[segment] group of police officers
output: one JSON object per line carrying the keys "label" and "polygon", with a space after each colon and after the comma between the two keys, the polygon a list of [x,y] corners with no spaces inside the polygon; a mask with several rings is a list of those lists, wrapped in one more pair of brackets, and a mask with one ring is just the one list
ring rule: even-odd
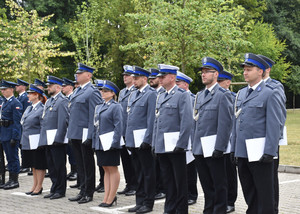
{"label": "group of police officers", "polygon": [[[202,59],[201,76],[205,88],[194,95],[189,89],[189,84],[194,80],[178,70],[176,66],[159,64],[158,68],[144,69],[138,66],[124,66],[123,80],[126,87],[120,91],[118,101],[122,107],[122,130],[117,144],[120,151],[126,186],[117,194],[136,195],[136,205],[127,212],[146,213],[153,210],[154,200],[165,198],[164,213],[188,213],[188,206],[196,203],[198,195],[197,188],[197,172],[204,194],[204,214],[216,214],[233,212],[237,194],[237,176],[239,176],[245,200],[248,206],[246,213],[261,214],[278,213],[279,190],[278,183],[279,142],[282,138],[286,116],[284,88],[280,82],[270,78],[270,71],[275,62],[264,56],[247,53],[241,66],[244,70],[243,75],[248,85],[235,94],[229,90],[233,74],[225,71],[221,63],[214,58],[206,57]],[[74,81],[48,76],[47,81],[49,98],[44,106],[38,147],[47,147],[47,165],[52,184],[50,192],[44,198],[57,199],[65,196],[66,188],[66,150],[71,156],[71,169],[76,168],[79,193],[74,197],[69,198],[70,201],[76,201],[80,204],[92,201],[95,190],[95,165],[93,143],[95,133],[95,107],[104,102],[98,89],[106,85],[106,89],[115,90],[116,86],[109,81],[97,80],[95,86],[91,82],[94,69],[79,62],[75,81],[78,87],[73,91]],[[16,83],[3,80],[0,88],[2,94],[0,116],[0,160],[1,188],[8,189],[19,187],[18,178],[20,167],[18,153],[19,143],[22,132],[20,122],[23,113],[31,104],[26,97],[25,89],[29,84],[21,80]],[[250,161],[247,141],[264,138],[262,154],[259,160]],[[8,162],[9,181],[5,183],[5,173],[3,148]],[[48,130],[55,130],[53,142],[49,145]],[[14,87],[19,94],[18,98],[14,97]]]}

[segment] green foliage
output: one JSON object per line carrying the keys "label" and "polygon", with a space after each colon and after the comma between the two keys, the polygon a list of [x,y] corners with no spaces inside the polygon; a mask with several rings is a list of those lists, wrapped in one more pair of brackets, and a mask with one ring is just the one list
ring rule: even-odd
{"label": "green foliage", "polygon": [[37,77],[44,78],[46,74],[56,71],[58,69],[51,64],[49,59],[59,56],[69,56],[73,54],[70,52],[61,52],[59,48],[60,44],[55,44],[47,39],[51,30],[54,29],[44,25],[53,15],[45,16],[47,17],[40,18],[35,10],[27,12],[20,6],[11,0],[7,0],[6,3],[10,10],[10,17],[14,18],[11,20],[6,19],[3,14],[0,20],[0,27],[1,31],[0,38],[1,45],[0,50],[0,62],[1,66],[0,71],[1,76],[8,80],[12,80],[16,78],[22,78],[30,82],[33,78]]}

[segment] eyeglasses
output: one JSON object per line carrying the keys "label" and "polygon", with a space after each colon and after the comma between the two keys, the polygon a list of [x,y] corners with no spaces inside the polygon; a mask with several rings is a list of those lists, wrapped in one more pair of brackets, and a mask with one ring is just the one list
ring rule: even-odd
{"label": "eyeglasses", "polygon": [[217,71],[215,70],[205,70],[207,71],[202,71],[201,70],[200,75],[210,73],[215,73]]}

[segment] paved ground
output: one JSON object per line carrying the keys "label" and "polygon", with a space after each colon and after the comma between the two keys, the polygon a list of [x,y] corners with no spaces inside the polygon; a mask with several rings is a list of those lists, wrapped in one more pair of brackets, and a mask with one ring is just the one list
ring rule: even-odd
{"label": "paved ground", "polygon": [[[80,205],[76,202],[72,202],[68,201],[68,197],[75,196],[78,192],[78,190],[68,189],[65,198],[54,200],[44,199],[43,195],[48,194],[51,183],[49,178],[45,178],[43,194],[38,196],[28,196],[23,193],[29,191],[32,183],[32,176],[28,176],[22,173],[19,180],[20,182],[20,188],[11,190],[0,190],[0,213],[14,213],[12,214],[21,213],[23,214],[28,213],[33,213],[37,214],[42,213],[101,213],[126,213],[128,208],[135,206],[135,196],[118,196],[117,206],[113,206],[112,208],[103,208],[97,207],[101,202],[104,195],[103,193],[95,193],[93,201],[89,203]],[[280,213],[285,214],[295,214],[300,213],[300,174],[280,173]],[[199,195],[197,204],[189,207],[189,213],[202,213],[203,207],[203,193],[199,183],[198,186]],[[236,204],[236,214],[245,213],[246,207],[241,190],[239,187],[239,195]],[[163,213],[164,200],[159,200],[155,202],[153,213]],[[121,174],[120,190],[124,188],[124,179],[122,171],[122,167],[119,167]],[[68,182],[68,185],[75,183],[73,182]],[[99,177],[99,173],[97,173],[97,181]]]}

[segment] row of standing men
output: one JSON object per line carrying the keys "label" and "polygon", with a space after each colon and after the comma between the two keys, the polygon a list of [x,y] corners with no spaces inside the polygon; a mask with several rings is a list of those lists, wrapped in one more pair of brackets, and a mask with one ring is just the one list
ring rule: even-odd
{"label": "row of standing men", "polygon": [[[76,74],[80,87],[76,89],[69,102],[59,91],[63,81],[55,77],[48,77],[50,98],[42,109],[39,148],[46,146],[47,162],[57,167],[49,170],[50,177],[53,183],[49,197],[53,199],[63,197],[65,193],[66,183],[65,162],[65,151],[63,147],[66,135],[75,155],[80,186],[80,194],[68,200],[84,203],[92,200],[95,187],[94,148],[98,159],[97,163],[105,169],[104,179],[105,191],[104,201],[98,206],[111,206],[117,200],[116,193],[119,182],[118,166],[120,154],[123,164],[125,177],[127,185],[123,193],[133,189],[136,191],[136,206],[127,211],[131,212],[144,213],[152,211],[156,194],[160,192],[157,197],[166,195],[164,213],[188,213],[188,204],[196,203],[197,197],[197,170],[205,196],[204,213],[224,213],[234,211],[234,204],[237,194],[237,182],[236,163],[237,165],[245,199],[248,205],[247,213],[278,213],[278,184],[276,188],[275,180],[277,171],[273,157],[278,156],[278,142],[281,137],[285,118],[285,98],[282,85],[268,76],[274,62],[266,57],[247,53],[243,64],[245,81],[250,85],[240,90],[237,97],[228,90],[233,75],[223,70],[221,63],[210,57],[203,57],[201,71],[202,82],[207,88],[194,95],[187,89],[192,79],[179,71],[178,67],[160,64],[158,69],[146,70],[137,66],[124,66],[124,82],[127,87],[120,92],[118,104],[113,98],[120,91],[115,84],[109,81],[98,81],[97,85],[102,85],[101,95],[90,83],[94,68],[80,64]],[[264,154],[258,162],[249,162],[244,140],[258,137],[266,137]],[[209,157],[204,157],[202,145],[204,137],[216,135],[214,150]],[[47,130],[56,130],[53,141],[49,147]],[[231,142],[231,154],[224,154],[230,142]],[[32,85],[29,92],[37,92],[38,88]],[[32,111],[28,108],[23,115],[23,119]],[[57,164],[57,158],[63,161]],[[146,83],[150,78],[150,86]],[[110,175],[111,181],[105,175]]]}

